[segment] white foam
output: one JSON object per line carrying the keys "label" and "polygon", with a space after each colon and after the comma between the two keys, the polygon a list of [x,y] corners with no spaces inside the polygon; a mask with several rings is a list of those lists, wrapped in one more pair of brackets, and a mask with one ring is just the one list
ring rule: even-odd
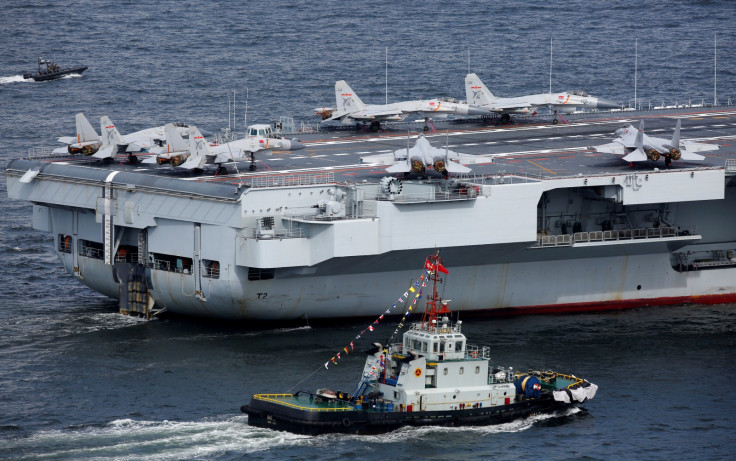
{"label": "white foam", "polygon": [[28,79],[24,79],[22,75],[14,75],[16,76],[12,76],[0,77],[0,84],[5,84],[23,82],[31,82],[34,80]]}
{"label": "white foam", "polygon": [[19,460],[46,458],[122,460],[144,458],[165,460],[174,459],[211,459],[226,453],[248,454],[275,448],[288,447],[312,442],[310,437],[247,426],[247,416],[243,415],[221,420],[183,421],[139,421],[131,419],[116,420],[100,427],[84,427],[76,429],[41,431],[26,438],[0,441],[0,451],[13,449]]}

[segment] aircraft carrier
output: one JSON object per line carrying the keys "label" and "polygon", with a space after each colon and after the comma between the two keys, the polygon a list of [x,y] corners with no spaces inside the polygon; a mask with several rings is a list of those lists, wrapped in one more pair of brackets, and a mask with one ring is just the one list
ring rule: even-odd
{"label": "aircraft carrier", "polygon": [[[189,315],[236,319],[301,319],[373,316],[384,311],[417,274],[417,262],[438,248],[451,271],[446,277],[452,286],[454,310],[482,313],[563,312],[678,303],[736,302],[736,148],[736,110],[732,107],[688,108],[655,111],[600,113],[566,117],[569,123],[552,124],[531,120],[506,126],[446,125],[441,131],[424,133],[433,145],[484,157],[488,163],[469,165],[473,172],[444,179],[435,171],[405,177],[386,174],[386,165],[360,164],[360,156],[391,152],[408,145],[405,130],[374,134],[324,133],[300,136],[307,149],[257,158],[257,171],[230,168],[229,175],[193,174],[164,166],[101,162],[82,156],[21,158],[10,161],[5,170],[9,197],[33,203],[33,227],[53,234],[57,254],[66,270],[92,289],[119,300],[120,311],[148,316],[164,310]],[[630,166],[618,156],[594,152],[587,147],[610,142],[616,128],[645,119],[647,134],[670,138],[677,119],[682,119],[682,137],[720,145],[701,162],[645,163]]]}

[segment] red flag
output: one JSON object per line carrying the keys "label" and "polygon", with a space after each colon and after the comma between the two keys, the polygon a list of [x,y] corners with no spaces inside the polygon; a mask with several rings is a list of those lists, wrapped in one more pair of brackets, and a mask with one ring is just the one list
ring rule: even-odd
{"label": "red flag", "polygon": [[424,268],[428,270],[432,270],[434,269],[434,265],[431,263],[429,259],[426,259]]}
{"label": "red flag", "polygon": [[440,272],[447,274],[449,274],[449,271],[441,264],[437,264],[437,270]]}

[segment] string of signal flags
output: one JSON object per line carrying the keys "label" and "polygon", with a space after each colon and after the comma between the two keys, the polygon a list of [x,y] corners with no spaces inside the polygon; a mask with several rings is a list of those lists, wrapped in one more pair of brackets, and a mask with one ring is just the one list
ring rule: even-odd
{"label": "string of signal flags", "polygon": [[400,305],[406,305],[407,307],[404,315],[394,331],[392,337],[396,335],[403,327],[405,322],[413,311],[414,307],[422,296],[422,288],[426,287],[427,280],[434,270],[447,274],[450,272],[440,263],[433,263],[428,257],[425,261],[424,272],[402,295],[398,297],[396,302],[371,323],[368,327],[355,336],[351,341],[331,358],[325,362],[324,367],[327,370],[330,364],[338,365],[338,361],[342,359],[342,353],[346,356],[355,349],[355,342],[359,340],[364,334],[375,331],[374,325],[378,325],[382,321],[385,316],[389,314]]}

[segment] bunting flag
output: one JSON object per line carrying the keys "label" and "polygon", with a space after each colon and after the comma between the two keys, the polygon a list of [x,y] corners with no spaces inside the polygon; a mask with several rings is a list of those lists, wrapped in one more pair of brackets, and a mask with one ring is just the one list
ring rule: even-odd
{"label": "bunting flag", "polygon": [[[395,336],[404,325],[408,317],[412,311],[413,307],[422,296],[422,287],[426,286],[426,281],[434,268],[430,263],[431,268],[426,266],[429,260],[425,264],[425,272],[421,274],[418,280],[412,282],[408,290],[404,292],[402,297],[401,297],[381,314],[368,328],[361,331],[349,343],[350,351],[354,351],[355,347],[355,341],[359,340],[367,331],[371,332],[375,331],[374,325],[378,325],[383,320],[385,315],[390,315],[393,309],[396,309],[397,305],[406,303],[407,309],[394,333]],[[337,360],[342,360],[341,353],[344,352],[346,356],[350,354],[347,345],[334,356],[324,364],[325,369],[329,369],[329,363],[337,364]],[[415,293],[411,303],[409,303],[410,292]],[[372,370],[371,374],[376,375]]]}

